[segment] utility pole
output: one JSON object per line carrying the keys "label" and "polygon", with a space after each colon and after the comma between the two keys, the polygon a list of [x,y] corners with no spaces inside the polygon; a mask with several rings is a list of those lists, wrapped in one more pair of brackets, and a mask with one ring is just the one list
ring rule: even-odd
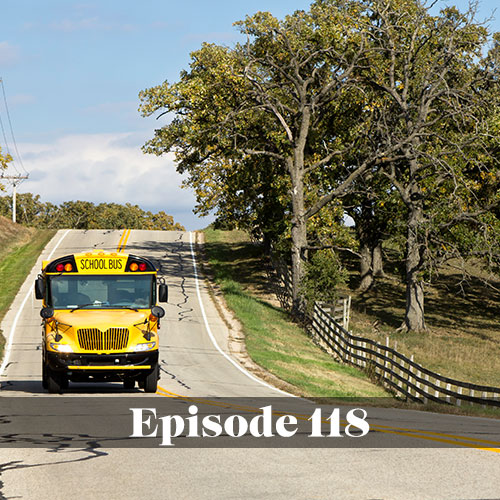
{"label": "utility pole", "polygon": [[22,182],[22,180],[28,179],[28,174],[23,176],[21,175],[8,175],[0,174],[0,179],[7,179],[12,181],[13,188],[12,207],[12,221],[16,224],[16,205],[17,185]]}

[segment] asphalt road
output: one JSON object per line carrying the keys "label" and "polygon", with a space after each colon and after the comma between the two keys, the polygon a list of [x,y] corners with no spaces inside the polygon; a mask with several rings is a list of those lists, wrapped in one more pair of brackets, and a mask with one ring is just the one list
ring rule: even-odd
{"label": "asphalt road", "polygon": [[[29,448],[0,448],[0,500],[10,498],[42,499],[133,498],[365,498],[500,499],[500,452],[500,426],[498,421],[406,411],[381,412],[367,408],[373,426],[395,438],[397,447],[407,442],[409,448],[206,448],[184,449],[180,447],[114,448],[101,443],[91,443],[81,447]],[[41,390],[40,303],[33,299],[32,286],[42,260],[93,248],[116,251],[121,242],[125,252],[147,257],[154,261],[169,285],[169,300],[160,330],[161,376],[158,401],[173,394],[211,402],[223,397],[275,398],[285,396],[240,367],[228,353],[227,330],[196,271],[189,233],[141,231],[60,231],[47,246],[1,325],[8,342],[7,354],[0,370],[0,398],[12,396],[38,398],[40,404],[73,400],[81,405],[82,397],[117,398],[126,396],[139,402],[147,396],[138,390],[124,390],[120,384],[71,384],[67,396],[47,395]],[[295,399],[293,411],[304,415],[311,403]],[[419,448],[415,446],[434,446],[439,440],[454,442],[451,448]],[[406,433],[395,429],[411,429]]]}

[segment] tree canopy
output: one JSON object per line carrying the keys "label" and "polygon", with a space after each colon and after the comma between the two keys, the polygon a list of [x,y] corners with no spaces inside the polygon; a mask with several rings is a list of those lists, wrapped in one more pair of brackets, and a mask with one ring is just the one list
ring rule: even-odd
{"label": "tree canopy", "polygon": [[[133,205],[129,203],[122,205],[114,203],[101,203],[97,205],[87,201],[70,201],[62,203],[58,206],[49,202],[42,202],[39,195],[34,195],[30,193],[22,193],[17,195],[18,221],[22,224],[35,227],[57,229],[61,228],[84,229],[126,229],[173,230],[185,231],[184,227],[163,211],[155,213],[141,209],[138,205]],[[11,217],[12,196],[0,197],[0,215]]]}
{"label": "tree canopy", "polygon": [[303,308],[300,289],[309,255],[324,247],[334,248],[348,239],[342,228],[342,213],[351,213],[355,222],[362,265],[373,274],[383,239],[395,232],[403,239],[407,304],[403,328],[424,330],[424,284],[445,260],[483,256],[490,264],[498,261],[499,222],[498,111],[498,36],[491,37],[485,27],[476,20],[473,5],[465,14],[452,7],[433,13],[430,6],[415,0],[316,0],[307,11],[297,11],[280,20],[263,11],[234,24],[248,40],[229,48],[207,43],[191,54],[191,65],[175,83],[166,82],[140,92],[142,115],[171,113],[174,119],[157,130],[143,150],[159,155],[174,151],[180,173],[187,174],[185,185],[195,188],[200,213],[214,210],[219,222],[248,229],[274,243],[287,241],[292,269],[294,310]]}

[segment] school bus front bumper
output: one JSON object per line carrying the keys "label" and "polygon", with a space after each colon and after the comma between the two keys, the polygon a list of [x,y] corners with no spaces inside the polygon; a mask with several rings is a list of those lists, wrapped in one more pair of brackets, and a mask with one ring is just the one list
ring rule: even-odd
{"label": "school bus front bumper", "polygon": [[73,373],[77,374],[102,375],[108,374],[117,376],[122,375],[132,377],[146,375],[157,367],[159,355],[158,350],[153,351],[134,353],[96,354],[69,353],[47,352],[47,362],[50,369],[56,372],[66,372],[70,377]]}

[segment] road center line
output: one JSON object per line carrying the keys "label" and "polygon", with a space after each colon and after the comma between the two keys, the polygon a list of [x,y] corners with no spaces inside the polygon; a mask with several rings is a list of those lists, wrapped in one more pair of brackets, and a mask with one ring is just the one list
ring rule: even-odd
{"label": "road center line", "polygon": [[117,252],[123,252],[127,243],[131,233],[131,229],[125,229],[119,241],[118,245]]}
{"label": "road center line", "polygon": [[[395,427],[371,425],[369,430],[378,432],[437,442],[454,445],[458,447],[462,447],[497,453],[500,453],[500,447],[500,442],[450,434],[438,433],[431,431],[407,429]],[[215,401],[193,397],[180,395],[169,391],[161,387],[158,387],[158,395],[165,397],[181,399],[194,404],[203,404],[216,407],[230,408],[248,412],[257,413],[261,408],[230,404],[226,402]],[[310,416],[294,412],[272,411],[273,415],[282,415],[289,414],[293,415],[300,420],[309,420]],[[329,424],[329,419],[322,419],[322,423]],[[347,424],[347,420],[341,419],[341,423]],[[499,445],[495,447],[487,446],[488,444]]]}

